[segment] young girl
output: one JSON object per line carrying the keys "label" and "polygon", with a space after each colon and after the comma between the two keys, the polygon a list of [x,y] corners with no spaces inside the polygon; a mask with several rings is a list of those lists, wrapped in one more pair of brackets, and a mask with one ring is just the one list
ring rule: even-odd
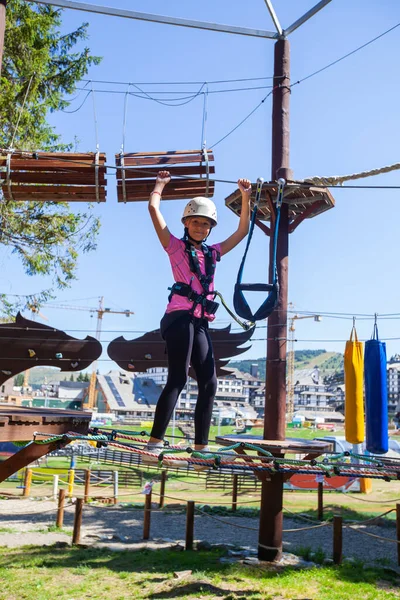
{"label": "young girl", "polygon": [[[238,185],[242,195],[241,214],[237,230],[223,242],[209,246],[205,243],[211,231],[217,224],[217,213],[215,205],[210,199],[200,197],[192,199],[185,207],[182,219],[184,226],[184,239],[175,238],[170,232],[160,210],[160,203],[163,190],[170,180],[169,171],[159,171],[154,189],[150,196],[148,207],[155,230],[162,245],[168,254],[175,283],[172,288],[165,314],[161,322],[161,333],[166,343],[168,359],[168,379],[157,403],[151,436],[145,450],[158,455],[163,448],[163,439],[178,398],[187,381],[189,367],[191,364],[197,376],[198,396],[195,411],[195,442],[194,446],[196,450],[207,450],[208,438],[217,383],[212,346],[207,325],[214,320],[217,305],[213,300],[215,266],[222,256],[234,248],[248,234],[250,209],[251,183],[248,179],[239,179]],[[143,462],[157,462],[157,458],[143,455]]]}

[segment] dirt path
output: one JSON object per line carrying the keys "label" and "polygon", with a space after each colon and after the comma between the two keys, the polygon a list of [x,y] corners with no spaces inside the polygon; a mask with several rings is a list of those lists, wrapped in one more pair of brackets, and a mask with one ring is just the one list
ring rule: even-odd
{"label": "dirt path", "polygon": [[[56,504],[53,500],[11,500],[0,500],[0,546],[17,547],[28,545],[51,545],[57,542],[71,543],[71,535],[64,532],[48,532],[48,528],[55,524]],[[96,546],[106,546],[117,550],[124,549],[137,549],[143,547],[143,510],[125,508],[121,506],[103,506],[85,505],[83,514],[81,543]],[[397,563],[396,529],[394,522],[392,526],[357,526],[357,531],[346,528],[343,533],[343,556],[370,562],[377,561],[395,567]],[[258,519],[234,517],[211,517],[196,513],[195,520],[195,539],[216,543],[231,544],[256,548],[258,537]],[[321,548],[327,557],[332,557],[332,525],[305,530],[311,523],[284,518],[284,530],[294,529],[299,531],[284,531],[284,551],[293,552],[300,547],[308,547],[314,550]],[[183,541],[185,536],[185,514],[153,510],[151,517],[151,536],[152,546],[159,547],[167,546],[173,541]],[[64,528],[65,532],[72,532],[75,506],[69,505],[65,511]],[[366,530],[370,533],[394,541],[384,541],[358,532]]]}

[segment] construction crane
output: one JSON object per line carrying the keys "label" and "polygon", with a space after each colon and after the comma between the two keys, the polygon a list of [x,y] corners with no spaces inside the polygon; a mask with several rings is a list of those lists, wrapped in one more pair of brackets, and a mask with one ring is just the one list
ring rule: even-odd
{"label": "construction crane", "polygon": [[[52,304],[46,305],[46,308],[52,308],[70,310],[74,310],[87,311],[91,313],[97,313],[96,337],[100,342],[103,317],[106,314],[123,314],[127,317],[129,317],[135,313],[129,309],[123,310],[114,310],[110,308],[104,307],[104,298],[103,296],[99,298],[99,304],[98,308],[85,307],[81,306],[61,304]],[[89,385],[88,396],[88,400],[84,407],[90,410],[95,406],[96,392],[97,359],[93,364],[91,377]]]}
{"label": "construction crane", "polygon": [[[294,410],[294,343],[295,339],[294,335],[295,329],[295,324],[296,320],[313,318],[315,322],[320,322],[322,319],[321,315],[316,314],[314,315],[295,315],[289,319],[289,344],[288,359],[287,382],[287,407],[286,414],[287,422],[292,422]],[[293,303],[289,303],[289,307],[293,307]]]}
{"label": "construction crane", "polygon": [[[38,306],[35,302],[31,302],[27,304],[27,308],[31,311],[31,321],[35,321],[38,316],[42,319],[47,321],[48,320],[39,310]],[[22,388],[22,392],[27,393],[28,392],[30,372],[30,369],[26,369],[24,373],[24,378]]]}

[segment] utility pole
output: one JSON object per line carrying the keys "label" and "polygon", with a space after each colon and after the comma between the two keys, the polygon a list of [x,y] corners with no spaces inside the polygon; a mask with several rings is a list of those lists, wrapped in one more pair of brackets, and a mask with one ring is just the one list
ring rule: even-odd
{"label": "utility pole", "polygon": [[[278,305],[268,319],[265,411],[264,440],[285,440],[286,406],[286,358],[288,283],[289,224],[288,205],[283,203],[281,208],[280,225],[277,249],[277,266],[280,289]],[[290,97],[290,48],[288,39],[282,38],[275,43],[274,54],[274,66],[272,124],[272,158],[271,181],[283,178],[287,181],[294,179],[289,166],[289,119]],[[271,474],[270,479],[262,482],[258,556],[261,560],[272,561],[279,560],[282,554],[283,502],[283,474]],[[272,269],[273,237],[270,238],[270,269]],[[270,282],[274,278],[270,271]]]}
{"label": "utility pole", "polygon": [[7,0],[0,0],[0,76],[1,74],[2,62],[4,46],[4,40],[6,20],[6,10]]}

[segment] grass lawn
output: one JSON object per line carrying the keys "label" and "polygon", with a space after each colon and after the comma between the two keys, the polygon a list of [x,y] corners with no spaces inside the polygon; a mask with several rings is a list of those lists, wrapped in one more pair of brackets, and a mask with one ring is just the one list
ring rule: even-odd
{"label": "grass lawn", "polygon": [[[291,600],[295,599],[332,600],[390,600],[399,598],[400,577],[392,571],[382,568],[364,568],[362,562],[338,567],[328,566],[298,571],[291,569],[276,573],[265,565],[253,566],[219,563],[222,551],[204,552],[178,552],[163,550],[155,552],[113,552],[95,549],[43,547],[26,547],[17,549],[0,549],[0,600],[82,600],[86,599],[113,600],[178,598],[182,600],[197,600],[201,598],[228,600]],[[181,579],[174,577],[174,572],[180,572],[189,569],[192,573]]]}

